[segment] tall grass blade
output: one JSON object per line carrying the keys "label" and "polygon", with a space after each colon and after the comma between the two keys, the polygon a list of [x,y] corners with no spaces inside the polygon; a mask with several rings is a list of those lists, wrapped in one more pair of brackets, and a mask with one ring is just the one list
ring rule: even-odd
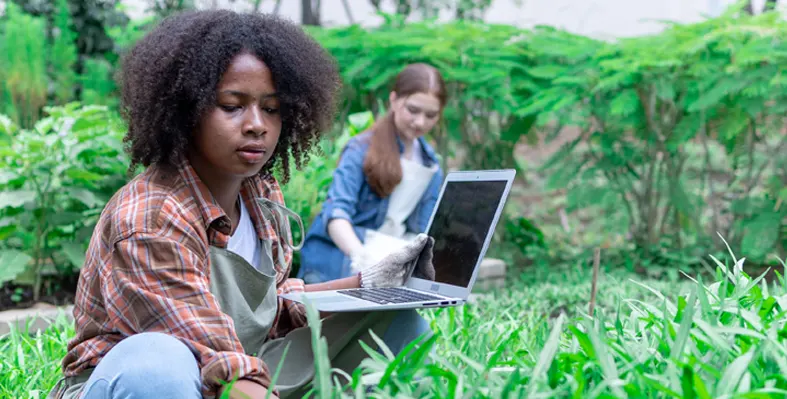
{"label": "tall grass blade", "polygon": [[537,362],[531,374],[529,385],[528,395],[535,393],[542,376],[547,370],[551,364],[557,352],[562,332],[563,324],[565,320],[565,316],[562,312],[555,322],[551,332],[541,351]]}
{"label": "tall grass blade", "polygon": [[682,358],[686,344],[687,344],[691,329],[693,325],[693,321],[695,309],[695,303],[697,299],[696,286],[691,292],[684,309],[683,317],[676,337],[671,350],[670,357],[679,363]]}
{"label": "tall grass blade", "polygon": [[719,381],[715,392],[717,396],[725,395],[729,395],[735,392],[738,385],[741,381],[748,368],[750,363],[753,358],[755,350],[751,348],[748,352],[740,356],[727,366],[722,377]]}

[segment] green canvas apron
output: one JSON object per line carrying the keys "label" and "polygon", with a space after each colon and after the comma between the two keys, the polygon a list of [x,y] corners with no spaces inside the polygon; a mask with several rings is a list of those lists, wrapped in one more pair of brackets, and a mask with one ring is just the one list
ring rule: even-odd
{"label": "green canvas apron", "polygon": [[[294,330],[282,338],[271,340],[266,339],[277,311],[276,275],[273,266],[270,241],[263,241],[263,254],[259,271],[239,256],[229,251],[215,247],[211,247],[211,291],[217,299],[223,312],[229,315],[234,321],[236,333],[247,355],[259,356],[267,365],[272,374],[281,362],[284,349],[290,345],[275,385],[282,397],[302,397],[310,388],[309,384],[314,376],[314,359],[312,347],[311,331],[307,326]],[[367,330],[372,329],[376,335],[382,336],[393,318],[395,312],[372,312],[335,314],[323,320],[321,332],[328,342],[328,353],[332,367],[338,368],[350,374],[367,355],[358,342],[362,340],[373,349],[377,347]]]}
{"label": "green canvas apron", "polygon": [[[284,337],[271,340],[266,339],[278,310],[276,278],[270,241],[262,241],[263,247],[259,271],[237,254],[218,247],[210,247],[210,291],[216,298],[221,310],[233,319],[236,333],[246,354],[259,357],[266,363],[271,373],[275,372],[281,360],[285,347],[289,347],[275,386],[282,398],[301,397],[311,389],[310,383],[315,374],[311,332],[308,326],[293,330]],[[356,312],[333,314],[322,321],[321,333],[328,343],[328,356],[331,362],[331,367],[340,369],[351,375],[353,370],[368,356],[358,341],[362,341],[371,348],[378,348],[369,331],[381,338],[395,316],[396,312]],[[50,393],[49,399],[77,399],[90,374],[89,370],[77,376],[62,379]],[[281,254],[277,262],[285,262]],[[277,228],[282,228],[279,222]]]}

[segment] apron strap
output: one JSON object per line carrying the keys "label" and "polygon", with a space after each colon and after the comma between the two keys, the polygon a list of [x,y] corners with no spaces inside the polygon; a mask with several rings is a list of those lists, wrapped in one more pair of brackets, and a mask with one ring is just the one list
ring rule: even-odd
{"label": "apron strap", "polygon": [[[283,240],[288,247],[294,251],[299,251],[303,246],[305,233],[301,217],[296,213],[284,206],[278,203],[263,197],[257,198],[257,199],[262,209],[266,211],[274,222],[277,234],[284,239]],[[289,226],[289,217],[295,219],[299,227],[301,234],[301,238],[299,244],[295,245],[291,242],[282,236],[282,232],[286,231],[290,231]]]}

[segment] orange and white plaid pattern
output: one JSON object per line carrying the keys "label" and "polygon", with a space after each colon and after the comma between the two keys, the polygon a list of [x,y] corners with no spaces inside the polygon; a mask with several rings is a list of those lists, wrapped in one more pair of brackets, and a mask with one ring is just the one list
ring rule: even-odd
{"label": "orange and white plaid pattern", "polygon": [[[218,303],[209,290],[210,263],[209,246],[227,247],[232,223],[187,161],[182,161],[176,168],[150,167],[118,191],[107,204],[93,233],[78,285],[74,310],[76,337],[68,343],[68,352],[63,361],[64,375],[73,376],[96,365],[121,339],[141,332],[162,332],[178,338],[194,352],[201,369],[204,395],[216,395],[221,382],[239,378],[250,379],[266,386],[270,384],[270,371],[259,358],[246,355],[235,333],[232,319],[220,311]],[[285,265],[276,265],[278,293],[304,292],[303,280],[288,278],[293,250],[282,240],[292,240],[289,230],[278,236],[272,221],[266,220],[255,198],[264,197],[283,205],[284,199],[277,181],[273,178],[254,177],[244,180],[241,196],[251,216],[260,239],[273,241],[273,260],[278,259],[279,251],[284,251]],[[275,338],[306,324],[305,310],[302,305],[279,298],[278,312],[268,336]]]}

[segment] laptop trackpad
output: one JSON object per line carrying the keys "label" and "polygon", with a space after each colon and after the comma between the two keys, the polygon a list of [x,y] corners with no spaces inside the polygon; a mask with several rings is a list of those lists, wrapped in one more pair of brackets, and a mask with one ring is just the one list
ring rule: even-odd
{"label": "laptop trackpad", "polygon": [[344,297],[337,295],[336,296],[321,298],[318,301],[319,304],[327,304],[346,303],[350,304],[351,303],[358,303],[359,300],[349,297]]}

